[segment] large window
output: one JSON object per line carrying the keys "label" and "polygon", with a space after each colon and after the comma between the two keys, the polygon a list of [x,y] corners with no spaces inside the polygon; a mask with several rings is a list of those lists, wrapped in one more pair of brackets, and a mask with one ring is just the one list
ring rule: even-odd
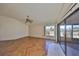
{"label": "large window", "polygon": [[79,39],[79,25],[73,25],[73,38]]}
{"label": "large window", "polygon": [[60,45],[64,53],[65,53],[65,23],[63,22],[62,21],[59,25],[59,34],[60,32],[59,41]]}
{"label": "large window", "polygon": [[55,27],[53,26],[45,26],[45,35],[48,36],[55,36],[55,32],[54,31]]}
{"label": "large window", "polygon": [[59,35],[58,36],[58,43],[59,41],[61,48],[62,46],[62,49],[65,53],[65,55],[70,56],[79,56],[79,16],[78,18],[79,14],[79,8],[76,10],[71,14],[70,13],[70,17],[69,15],[65,20],[58,24],[58,28],[59,26],[58,31]]}
{"label": "large window", "polygon": [[71,38],[72,26],[73,25],[66,25],[66,39],[67,37],[69,41],[69,38]]}
{"label": "large window", "polygon": [[66,26],[62,25],[60,27],[60,37],[64,37],[64,36],[65,32],[64,34],[65,27]]}

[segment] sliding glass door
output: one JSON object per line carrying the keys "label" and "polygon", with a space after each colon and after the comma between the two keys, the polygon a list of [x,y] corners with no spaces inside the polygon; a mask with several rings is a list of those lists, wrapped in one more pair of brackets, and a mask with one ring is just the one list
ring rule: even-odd
{"label": "sliding glass door", "polygon": [[[74,11],[72,15],[71,13],[71,16],[66,19],[66,33],[70,32],[68,33],[70,34],[66,34],[66,41],[67,47],[66,45],[67,49],[67,55],[70,56],[79,56],[79,9],[75,11]],[[69,25],[69,29],[68,27]]]}
{"label": "sliding glass door", "polygon": [[60,25],[60,43],[61,47],[65,54],[65,25],[63,21]]}
{"label": "sliding glass door", "polygon": [[58,34],[58,41],[61,47],[65,54],[65,55],[70,56],[79,56],[79,8],[76,10],[65,19],[65,20],[58,24],[58,29],[59,27]]}

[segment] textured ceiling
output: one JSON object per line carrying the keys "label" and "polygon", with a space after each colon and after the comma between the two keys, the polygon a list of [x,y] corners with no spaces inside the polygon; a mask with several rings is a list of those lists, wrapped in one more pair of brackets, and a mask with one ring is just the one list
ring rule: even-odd
{"label": "textured ceiling", "polygon": [[0,15],[2,16],[6,16],[14,18],[20,21],[25,22],[26,17],[29,16],[30,16],[30,19],[32,19],[34,24],[55,24],[58,20],[59,22],[58,18],[62,17],[67,9],[70,5],[71,4],[65,4],[59,3],[61,4],[57,3],[18,3],[14,4],[16,3],[10,3],[12,4],[8,3],[2,4],[1,2],[0,7]]}

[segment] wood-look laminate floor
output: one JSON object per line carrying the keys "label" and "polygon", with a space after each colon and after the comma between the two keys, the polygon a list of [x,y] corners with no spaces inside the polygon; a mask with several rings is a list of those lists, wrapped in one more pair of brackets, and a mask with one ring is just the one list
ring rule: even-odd
{"label": "wood-look laminate floor", "polygon": [[45,40],[44,39],[30,38],[31,37],[27,38],[25,38],[27,37],[23,38],[15,40],[4,41],[0,41],[0,56],[42,56],[46,55],[45,44]]}

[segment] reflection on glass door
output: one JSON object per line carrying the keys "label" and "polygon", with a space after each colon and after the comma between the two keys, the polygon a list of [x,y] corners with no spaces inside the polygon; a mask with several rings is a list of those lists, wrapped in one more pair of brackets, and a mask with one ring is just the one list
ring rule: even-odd
{"label": "reflection on glass door", "polygon": [[[71,16],[68,19],[66,19],[66,44],[68,45],[66,47],[67,47],[67,56],[79,56],[79,9],[74,12],[73,14],[71,14]],[[69,27],[71,28],[68,30]],[[69,34],[67,34],[69,32]],[[68,27],[68,26],[70,26]]]}
{"label": "reflection on glass door", "polygon": [[63,22],[59,24],[59,36],[60,34],[59,38],[59,42],[62,49],[65,54],[65,23]]}
{"label": "reflection on glass door", "polygon": [[[68,25],[66,25],[66,37],[67,47],[66,45],[67,49],[67,55],[70,56],[78,56],[79,54],[79,25],[75,25],[71,24],[69,27],[70,27],[70,31],[69,29],[68,31]],[[68,33],[69,31],[69,35]]]}
{"label": "reflection on glass door", "polygon": [[73,38],[78,39],[79,39],[79,25],[73,25]]}
{"label": "reflection on glass door", "polygon": [[58,34],[59,32],[58,39],[58,40],[62,49],[65,53],[65,55],[70,56],[79,56],[79,8],[67,18],[65,20],[58,24],[59,29]]}

